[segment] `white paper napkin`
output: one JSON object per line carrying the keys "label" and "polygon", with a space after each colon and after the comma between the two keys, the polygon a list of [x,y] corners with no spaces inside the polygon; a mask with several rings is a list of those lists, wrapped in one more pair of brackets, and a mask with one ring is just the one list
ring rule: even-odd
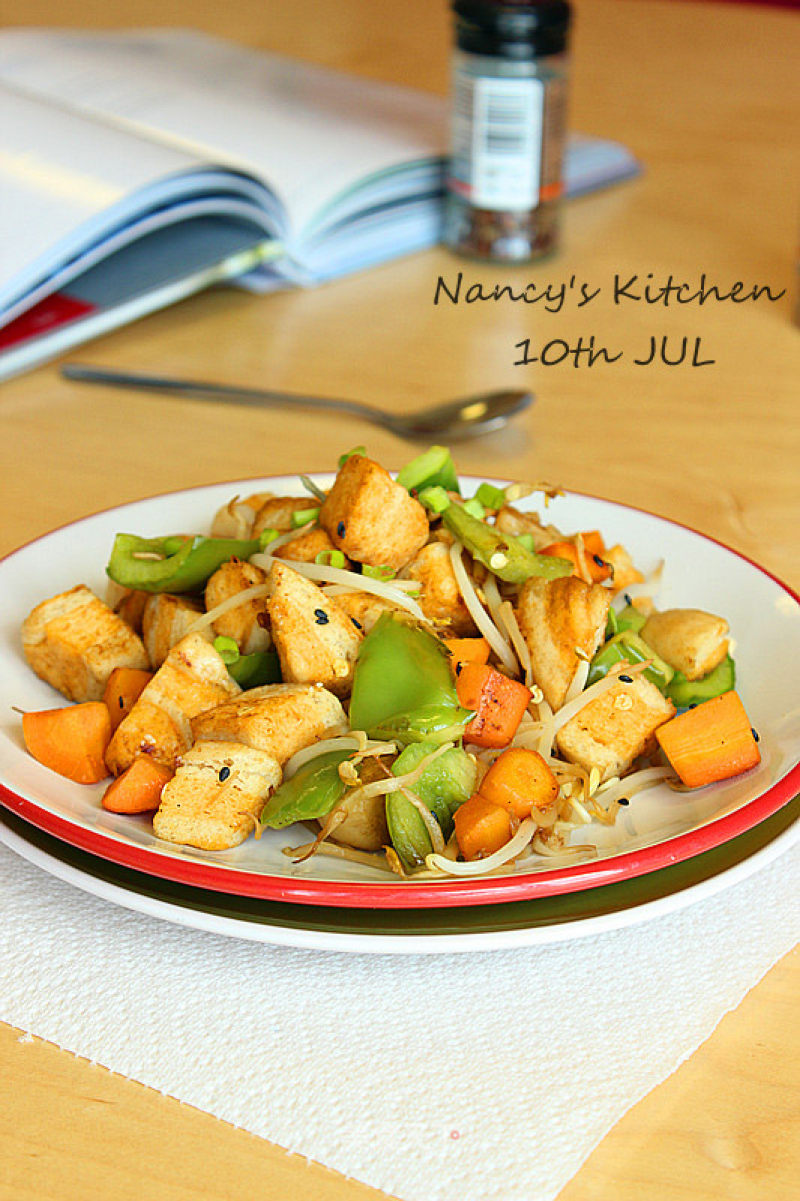
{"label": "white paper napkin", "polygon": [[702,903],[645,924],[559,945],[472,955],[388,957],[285,949],[195,932],[109,905],[50,877],[0,845],[3,884],[0,963],[2,1020],[406,1201],[551,1201],[621,1115],[687,1058],[796,939],[800,925],[799,846],[787,852],[759,873]]}

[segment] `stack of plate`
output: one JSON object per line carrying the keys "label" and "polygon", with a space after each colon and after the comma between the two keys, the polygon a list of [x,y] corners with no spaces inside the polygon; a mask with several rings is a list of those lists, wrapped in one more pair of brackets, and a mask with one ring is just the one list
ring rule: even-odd
{"label": "stack of plate", "polygon": [[751,874],[783,852],[800,837],[800,709],[796,682],[800,639],[800,601],[785,585],[740,555],[691,530],[640,511],[573,493],[558,499],[547,514],[561,529],[601,529],[609,543],[622,542],[645,569],[665,560],[659,607],[696,607],[726,616],[736,639],[737,687],[761,739],[762,764],[745,776],[686,794],[658,786],[636,795],[612,828],[589,825],[579,835],[593,856],[560,863],[520,864],[503,873],[472,879],[403,881],[360,864],[319,857],[297,866],[283,851],[292,834],[274,831],[230,851],[213,853],[173,846],[154,838],[149,818],[113,815],[98,805],[102,789],[72,784],[33,761],[23,748],[19,719],[11,710],[55,707],[63,701],[28,670],[18,634],[24,617],[39,601],[82,582],[104,595],[104,566],[116,531],[149,536],[207,528],[215,511],[233,496],[264,490],[295,494],[296,477],[232,482],[159,497],[105,512],[58,530],[20,549],[0,564],[0,589],[5,601],[0,628],[0,709],[3,713],[0,779],[0,838],[13,850],[51,874],[114,903],[184,925],[243,938],[319,949],[412,953],[502,948],[558,941],[639,922],[688,905]]}

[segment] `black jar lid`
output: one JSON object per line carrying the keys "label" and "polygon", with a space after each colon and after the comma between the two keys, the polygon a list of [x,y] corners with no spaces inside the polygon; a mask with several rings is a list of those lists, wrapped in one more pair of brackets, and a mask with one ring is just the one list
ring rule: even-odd
{"label": "black jar lid", "polygon": [[456,15],[456,40],[459,48],[472,53],[521,60],[563,52],[566,48],[571,11],[567,0],[452,0],[452,7]]}

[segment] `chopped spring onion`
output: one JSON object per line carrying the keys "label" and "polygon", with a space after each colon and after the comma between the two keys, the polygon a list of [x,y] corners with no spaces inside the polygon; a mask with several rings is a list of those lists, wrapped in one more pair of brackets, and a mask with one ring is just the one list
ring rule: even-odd
{"label": "chopped spring onion", "polygon": [[226,666],[233,664],[240,658],[240,652],[236,640],[228,636],[220,635],[214,639],[213,646],[222,659]]}
{"label": "chopped spring onion", "polygon": [[262,550],[276,541],[279,537],[279,531],[271,526],[261,531],[258,537],[260,547]]}
{"label": "chopped spring onion", "polygon": [[340,470],[351,456],[358,455],[362,456],[366,455],[366,446],[360,445],[341,455],[338,460],[338,466]]}
{"label": "chopped spring onion", "polygon": [[487,509],[498,510],[506,504],[506,492],[503,490],[489,483],[482,483],[475,494],[475,499],[483,506]]}
{"label": "chopped spring onion", "polygon": [[419,502],[426,508],[436,514],[442,513],[450,506],[451,502],[450,498],[444,488],[438,485],[426,488],[419,492],[418,497]]}
{"label": "chopped spring onion", "polygon": [[472,498],[464,503],[464,510],[480,520],[484,519],[486,515],[486,510],[483,504],[475,498]]}
{"label": "chopped spring onion", "polygon": [[381,581],[388,581],[394,579],[397,573],[396,570],[388,565],[372,565],[364,564],[362,567],[362,575],[370,579]]}
{"label": "chopped spring onion", "polygon": [[292,513],[291,518],[292,525],[296,529],[306,525],[312,521],[316,521],[319,515],[319,508],[308,508],[310,509],[297,510]]}
{"label": "chopped spring onion", "polygon": [[403,467],[397,475],[397,483],[411,491],[421,493],[424,489],[435,486],[441,486],[443,490],[454,492],[460,491],[457,473],[449,449],[443,446],[433,445]]}
{"label": "chopped spring onion", "polygon": [[319,565],[326,565],[340,568],[344,568],[346,560],[342,551],[337,549],[324,549],[317,554],[314,561]]}
{"label": "chopped spring onion", "polygon": [[[271,535],[265,544],[269,549],[268,553],[272,554],[281,547],[293,541],[299,536],[296,528],[281,534],[276,530],[263,531]],[[311,522],[309,524],[308,529],[312,528]],[[262,551],[266,547],[262,545]]]}

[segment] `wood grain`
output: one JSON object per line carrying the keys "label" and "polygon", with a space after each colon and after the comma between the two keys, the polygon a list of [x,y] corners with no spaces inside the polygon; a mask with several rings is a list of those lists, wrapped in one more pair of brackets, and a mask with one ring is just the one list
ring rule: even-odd
{"label": "wood grain", "polygon": [[[656,511],[725,541],[800,586],[798,377],[800,341],[794,322],[798,217],[795,192],[800,104],[796,82],[800,25],[790,13],[749,7],[622,0],[577,0],[571,118],[575,128],[628,143],[646,164],[641,179],[569,205],[562,252],[548,263],[500,270],[431,251],[319,289],[258,298],[230,289],[205,294],[104,338],[71,357],[104,365],[359,397],[402,411],[429,401],[504,385],[533,387],[538,403],[504,434],[458,449],[462,470],[552,481]],[[413,451],[395,437],[352,421],[210,406],[66,384],[50,365],[4,385],[0,394],[1,553],[64,522],[127,500],[187,486],[278,471],[328,469],[334,450],[364,442],[387,466],[399,466]],[[244,1196],[352,1201],[378,1194],[47,1045],[0,1030],[4,1109],[0,1117],[0,1199],[94,1198],[229,1201]],[[560,1201],[713,1201],[789,1201],[800,1156],[798,1035],[794,1012],[800,960],[795,953],[773,969],[695,1055],[620,1122],[563,1192]],[[30,0],[9,14],[6,0],[3,20],[96,27],[186,24],[369,76],[412,83],[446,93],[451,22],[444,0],[339,0],[334,9],[310,0],[259,0],[85,3],[68,13],[52,0]],[[609,286],[615,273],[645,277],[768,284],[785,294],[776,302],[673,307],[613,302]],[[522,304],[433,305],[436,281],[461,272],[469,282],[545,285],[574,277],[605,289],[596,303],[555,313]],[[517,342],[590,338],[625,355],[614,364],[515,367]],[[699,338],[710,367],[636,367],[651,334]],[[152,1155],[151,1131],[168,1132],[176,1153],[169,1163]]]}

